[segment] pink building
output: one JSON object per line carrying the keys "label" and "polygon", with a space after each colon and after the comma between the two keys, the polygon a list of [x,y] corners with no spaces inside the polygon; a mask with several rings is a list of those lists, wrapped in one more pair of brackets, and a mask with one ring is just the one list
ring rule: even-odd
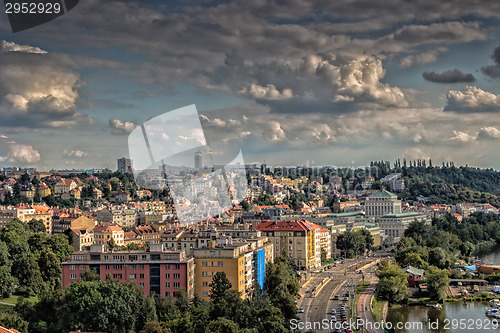
{"label": "pink building", "polygon": [[175,297],[175,293],[181,288],[185,289],[190,297],[194,296],[194,261],[193,257],[187,257],[184,250],[165,250],[163,244],[151,244],[150,250],[130,251],[106,251],[104,245],[92,245],[89,252],[76,252],[72,254],[70,259],[62,262],[62,283],[64,289],[73,282],[80,280],[80,274],[88,268],[97,272],[103,281],[108,276],[113,279],[123,282],[129,280],[135,282],[148,296],[152,294]]}

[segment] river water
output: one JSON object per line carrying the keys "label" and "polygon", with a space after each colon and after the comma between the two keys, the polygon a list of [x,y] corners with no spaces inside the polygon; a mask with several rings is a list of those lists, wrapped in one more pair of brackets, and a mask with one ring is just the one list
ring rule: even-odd
{"label": "river water", "polygon": [[[485,315],[485,309],[490,304],[487,302],[461,302],[454,303],[445,303],[442,310],[438,310],[423,306],[414,306],[390,308],[388,312],[387,321],[394,328],[394,332],[419,333],[426,332],[438,333],[445,332],[459,333],[472,332],[493,332],[500,333],[500,324],[489,319]],[[478,257],[484,260],[484,262],[494,264],[500,264],[500,246],[496,246],[486,252],[478,254]],[[399,324],[402,329],[397,329]]]}

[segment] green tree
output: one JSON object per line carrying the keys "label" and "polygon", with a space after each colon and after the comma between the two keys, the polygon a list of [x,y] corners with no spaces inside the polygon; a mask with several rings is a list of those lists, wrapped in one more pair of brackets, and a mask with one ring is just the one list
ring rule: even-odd
{"label": "green tree", "polygon": [[56,254],[57,258],[61,261],[66,258],[68,258],[70,254],[74,251],[73,247],[70,245],[68,237],[64,234],[56,234],[54,235],[53,235],[47,239],[47,246],[52,250],[54,254]]}
{"label": "green tree", "polygon": [[139,333],[165,333],[167,332],[163,329],[162,328],[159,322],[155,321],[149,321],[151,322],[147,322],[143,328]]}
{"label": "green tree", "polygon": [[29,230],[33,233],[39,233],[41,232],[45,233],[46,232],[46,228],[43,222],[39,220],[33,219],[31,219],[27,224]]}
{"label": "green tree", "polygon": [[451,266],[451,260],[447,252],[441,248],[434,248],[429,251],[429,258],[428,260],[429,264],[437,267],[442,269],[447,268]]}
{"label": "green tree", "polygon": [[380,280],[378,286],[377,285],[378,296],[386,299],[391,302],[400,303],[407,299],[409,295],[409,292],[407,280],[407,276],[397,264],[384,263],[379,267],[378,276]]}
{"label": "green tree", "polygon": [[13,293],[18,282],[16,278],[12,276],[10,266],[2,265],[0,265],[0,297],[8,297]]}
{"label": "green tree", "polygon": [[141,330],[147,322],[157,320],[156,311],[154,305],[154,300],[150,299],[132,283],[122,283],[111,281],[80,281],[71,284],[64,294],[62,299],[57,307],[58,318],[57,323],[58,330],[62,332],[79,329],[83,331],[101,331],[121,333],[126,333],[132,330],[137,331]]}
{"label": "green tree", "polygon": [[52,289],[59,288],[62,282],[60,281],[62,273],[61,263],[57,257],[50,248],[45,248],[47,249],[42,250],[38,259],[38,264],[40,271],[41,275],[44,280]]}
{"label": "green tree", "polygon": [[430,266],[425,272],[425,281],[427,284],[429,292],[432,298],[439,301],[443,301],[446,289],[449,285],[450,280],[448,271],[439,269],[438,267]]}
{"label": "green tree", "polygon": [[80,274],[80,276],[81,280],[86,281],[98,281],[100,280],[100,276],[96,271],[95,269],[90,270],[92,269],[87,268],[85,271]]}
{"label": "green tree", "polygon": [[238,325],[232,321],[228,319],[221,317],[213,321],[207,326],[206,333],[238,333]]}
{"label": "green tree", "polygon": [[321,248],[321,263],[324,264],[328,261],[327,255],[327,251],[323,248]]}

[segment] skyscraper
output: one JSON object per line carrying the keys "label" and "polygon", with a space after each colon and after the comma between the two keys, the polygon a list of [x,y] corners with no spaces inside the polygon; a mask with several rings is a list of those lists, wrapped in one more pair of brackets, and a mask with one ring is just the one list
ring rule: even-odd
{"label": "skyscraper", "polygon": [[117,159],[118,168],[117,170],[118,172],[127,173],[131,173],[133,172],[132,161],[131,159],[128,159],[124,157]]}
{"label": "skyscraper", "polygon": [[203,165],[202,152],[195,152],[194,160],[195,168],[198,169],[202,169],[203,167]]}

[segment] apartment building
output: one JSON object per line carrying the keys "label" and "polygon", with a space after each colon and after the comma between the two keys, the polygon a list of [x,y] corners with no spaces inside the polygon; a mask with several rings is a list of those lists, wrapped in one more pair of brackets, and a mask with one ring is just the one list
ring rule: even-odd
{"label": "apartment building", "polygon": [[270,241],[274,244],[274,252],[275,256],[285,255],[291,259],[299,270],[313,269],[320,265],[320,250],[321,246],[320,241],[320,237],[315,234],[321,227],[305,220],[299,221],[270,221],[262,222],[255,227],[256,230],[260,230],[264,236],[268,237]]}
{"label": "apartment building", "polygon": [[93,229],[95,241],[95,244],[100,245],[106,245],[113,239],[116,246],[124,246],[124,232],[122,228],[118,226],[114,225],[110,225],[108,226],[98,226]]}
{"label": "apartment building", "polygon": [[151,244],[150,250],[140,251],[106,251],[104,246],[93,245],[89,252],[76,252],[72,254],[70,259],[62,262],[62,280],[63,288],[67,288],[71,283],[80,280],[80,274],[87,269],[95,270],[103,281],[108,277],[123,282],[127,280],[133,281],[147,295],[158,295],[175,297],[177,291],[182,288],[188,293],[189,297],[194,297],[194,258],[186,256],[185,251],[166,250],[162,244]]}
{"label": "apartment building", "polygon": [[195,290],[198,295],[204,299],[209,300],[211,287],[210,287],[213,277],[218,272],[224,272],[232,285],[232,289],[238,291],[244,299],[252,289],[254,283],[258,283],[262,287],[264,287],[265,270],[266,263],[273,260],[273,244],[269,242],[267,238],[264,237],[256,240],[244,241],[241,243],[216,246],[216,242],[210,242],[207,247],[193,250],[195,263],[196,267],[195,272]]}

